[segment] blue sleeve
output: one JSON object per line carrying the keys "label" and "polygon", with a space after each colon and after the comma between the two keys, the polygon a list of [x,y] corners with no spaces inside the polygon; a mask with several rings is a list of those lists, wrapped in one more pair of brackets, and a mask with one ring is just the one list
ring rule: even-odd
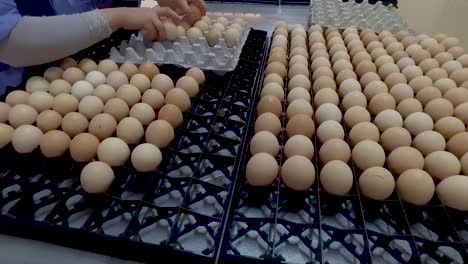
{"label": "blue sleeve", "polygon": [[16,7],[16,3],[12,0],[0,0],[0,40],[7,38],[12,29],[16,26],[17,22],[21,19],[21,16]]}

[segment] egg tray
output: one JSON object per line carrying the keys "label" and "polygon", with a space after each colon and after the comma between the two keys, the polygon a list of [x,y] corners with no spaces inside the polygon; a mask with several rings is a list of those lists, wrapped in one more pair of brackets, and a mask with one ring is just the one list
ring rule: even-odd
{"label": "egg tray", "polygon": [[[88,194],[80,187],[79,176],[84,164],[74,162],[68,155],[52,159],[43,157],[38,149],[29,154],[17,154],[10,145],[0,151],[0,180],[1,200],[0,228],[1,232],[54,243],[122,258],[155,263],[162,256],[181,261],[194,261],[198,263],[215,263],[227,220],[227,214],[242,153],[238,150],[244,148],[248,121],[253,108],[253,94],[257,90],[262,72],[257,70],[263,67],[266,38],[266,31],[251,30],[236,68],[233,72],[220,76],[212,72],[206,72],[206,82],[197,97],[193,98],[191,110],[184,114],[184,121],[181,127],[175,130],[175,138],[169,147],[163,150],[163,160],[156,172],[146,173],[135,172],[130,161],[114,170],[116,179],[105,194]],[[159,69],[174,80],[184,75],[186,69],[175,66],[163,66]],[[117,40],[116,36],[95,46],[102,50],[101,54]],[[97,59],[89,55],[91,51],[83,51],[82,56]],[[41,69],[32,69],[31,74],[38,73]]]}
{"label": "egg tray", "polygon": [[228,47],[224,38],[220,38],[217,44],[213,46],[209,45],[207,40],[204,36],[199,38],[196,43],[191,44],[186,36],[179,37],[176,41],[171,41],[153,42],[145,41],[141,33],[131,35],[128,41],[122,40],[119,49],[115,48],[111,49],[109,57],[114,61],[120,63],[129,63],[140,64],[146,61],[150,61],[159,65],[167,64],[178,65],[186,68],[195,67],[205,70],[210,70],[222,74],[234,70],[238,62],[241,51],[247,37],[250,29],[245,29],[238,44],[233,47]]}
{"label": "egg tray", "polygon": [[[396,190],[385,201],[375,201],[361,196],[358,189],[357,178],[362,172],[350,160],[349,165],[353,172],[353,187],[347,196],[339,197],[328,194],[320,185],[319,175],[322,167],[318,154],[321,144],[315,134],[313,140],[315,151],[313,162],[316,171],[314,184],[307,191],[299,192],[288,189],[278,177],[271,187],[255,187],[248,185],[245,179],[245,166],[251,155],[247,145],[230,211],[230,219],[221,251],[223,255],[219,263],[446,263],[466,263],[468,259],[468,213],[444,207],[436,196],[425,206],[415,206],[401,201]],[[278,138],[281,146],[286,143],[286,115],[283,113],[281,119],[283,128]],[[252,118],[249,128],[249,140],[254,134],[255,118]],[[280,167],[285,160],[282,148],[276,159]],[[342,122],[345,133],[345,140],[349,143],[347,126]],[[283,111],[286,112],[287,102],[283,100]]]}
{"label": "egg tray", "polygon": [[340,0],[317,0],[312,2],[311,1],[309,20],[310,24],[317,24],[325,26],[331,26],[341,28],[352,27],[356,27],[359,29],[371,28],[377,31],[386,31],[396,32],[408,29],[408,25],[403,19],[396,8],[390,5],[386,5],[379,1],[373,4],[366,1],[349,0],[347,3]]}

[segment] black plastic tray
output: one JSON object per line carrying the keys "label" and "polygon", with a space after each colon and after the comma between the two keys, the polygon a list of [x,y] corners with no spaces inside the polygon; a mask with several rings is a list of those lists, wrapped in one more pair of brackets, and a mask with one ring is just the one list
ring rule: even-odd
{"label": "black plastic tray", "polygon": [[[244,148],[248,121],[253,110],[254,98],[261,78],[267,41],[265,32],[251,29],[236,69],[222,77],[206,71],[207,79],[198,96],[192,100],[192,109],[185,114],[182,126],[176,130],[176,135],[171,145],[163,151],[163,161],[156,173],[137,173],[129,162],[120,168],[115,169],[116,179],[106,194],[100,195],[87,194],[79,185],[79,174],[84,165],[73,162],[69,156],[52,159],[43,158],[38,150],[30,154],[17,154],[10,145],[0,151],[0,230],[3,232],[138,261],[155,262],[163,255],[176,260],[191,260],[197,263],[214,263],[219,251],[219,246],[227,219],[227,214],[242,153],[240,149]],[[130,32],[118,32],[108,39],[73,57],[79,59],[87,57],[96,60],[107,58],[110,48],[129,36]],[[163,66],[159,69],[174,80],[184,75],[186,70],[175,66]],[[29,75],[41,74],[48,65],[30,69]]]}

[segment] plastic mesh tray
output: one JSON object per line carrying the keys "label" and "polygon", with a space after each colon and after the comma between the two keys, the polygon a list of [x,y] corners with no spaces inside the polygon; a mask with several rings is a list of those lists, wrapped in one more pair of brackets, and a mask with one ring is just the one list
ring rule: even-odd
{"label": "plastic mesh tray", "polygon": [[[251,30],[236,70],[221,77],[211,72],[206,72],[206,82],[192,102],[192,109],[184,115],[184,124],[175,132],[175,138],[169,148],[163,150],[163,160],[156,173],[139,173],[133,169],[130,162],[119,168],[115,168],[116,179],[105,195],[87,194],[79,185],[79,175],[84,164],[75,163],[67,156],[54,159],[43,158],[38,150],[30,154],[16,154],[11,145],[0,151],[0,229],[5,232],[130,259],[145,261],[154,261],[157,255],[174,256],[180,259],[189,258],[201,262],[213,263],[218,252],[223,229],[226,223],[229,204],[239,166],[240,150],[245,142],[247,126],[253,107],[253,100],[262,72],[257,70],[263,66],[266,37],[266,32]],[[127,33],[121,32],[111,38],[80,54],[76,58],[90,57],[96,60],[104,58],[110,48],[121,41],[120,37],[128,37]],[[186,70],[175,66],[163,66],[160,70],[175,79],[182,77]],[[44,67],[30,70],[31,75],[43,71]]]}
{"label": "plastic mesh tray", "polygon": [[[239,177],[239,185],[233,200],[230,217],[230,225],[227,229],[221,251],[223,255],[221,263],[445,263],[466,263],[468,259],[468,212],[461,212],[442,206],[436,195],[428,205],[421,207],[411,205],[401,201],[396,190],[386,201],[375,201],[360,196],[357,185],[357,177],[361,172],[350,161],[349,165],[353,171],[354,179],[353,187],[347,196],[339,197],[327,194],[320,186],[319,176],[322,166],[317,153],[321,145],[315,134],[313,140],[315,151],[313,161],[316,172],[316,180],[309,190],[304,192],[290,191],[278,177],[272,186],[259,188],[248,185],[245,179],[245,166],[251,155],[246,147],[246,156]],[[287,142],[286,133],[283,128],[278,137],[281,147]],[[285,161],[282,148],[276,158],[280,166]],[[256,118],[252,118],[249,128],[249,139],[254,135],[253,128]],[[282,127],[286,127],[286,117],[283,112]],[[348,131],[346,125],[342,123],[347,140]],[[286,112],[287,102],[283,101],[283,111]]]}

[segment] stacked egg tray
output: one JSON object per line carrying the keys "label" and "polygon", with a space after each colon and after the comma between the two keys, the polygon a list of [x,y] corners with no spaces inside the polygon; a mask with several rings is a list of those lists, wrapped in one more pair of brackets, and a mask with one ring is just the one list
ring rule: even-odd
{"label": "stacked egg tray", "polygon": [[119,49],[112,48],[109,55],[112,60],[119,63],[129,63],[140,64],[146,61],[149,61],[159,65],[164,64],[173,64],[188,68],[195,67],[205,70],[210,70],[222,74],[234,70],[238,62],[241,51],[250,30],[245,29],[237,46],[232,47],[228,47],[224,38],[220,38],[217,44],[213,46],[209,45],[206,37],[200,37],[196,43],[191,44],[186,36],[179,37],[177,41],[149,42],[145,41],[141,33],[133,34],[128,41],[122,40]]}
{"label": "stacked egg tray", "polygon": [[[128,163],[115,169],[116,180],[104,195],[88,194],[80,187],[79,176],[84,164],[75,163],[67,154],[63,157],[54,159],[45,159],[38,150],[30,154],[16,154],[11,145],[0,151],[0,209],[0,228],[3,232],[128,259],[153,262],[162,257],[171,257],[175,260],[194,260],[198,263],[214,263],[219,251],[230,201],[238,172],[249,120],[253,109],[253,97],[259,85],[267,39],[264,31],[251,30],[247,39],[237,67],[233,72],[220,76],[212,72],[206,72],[206,81],[199,94],[192,102],[192,109],[185,114],[182,126],[175,131],[176,136],[169,148],[163,150],[163,161],[155,173],[139,173]],[[119,37],[113,37],[77,55],[98,60],[118,41]],[[186,70],[175,66],[162,66],[160,70],[174,79],[183,76]]]}
{"label": "stacked egg tray", "polygon": [[385,30],[395,32],[408,29],[408,26],[399,14],[398,10],[391,5],[386,5],[379,1],[373,4],[366,1],[350,0],[346,2],[339,0],[316,0],[311,2],[310,9],[310,14],[309,21],[310,25],[317,24],[327,26],[332,26],[340,28],[351,27],[356,27],[362,29],[371,28],[377,31],[383,31]]}
{"label": "stacked egg tray", "polygon": [[[350,160],[348,164],[353,173],[353,186],[347,196],[334,196],[327,193],[320,184],[319,175],[323,166],[319,158],[318,151],[322,145],[315,134],[312,139],[314,146],[315,154],[312,160],[315,168],[315,182],[307,191],[299,192],[286,187],[279,176],[270,187],[255,187],[248,184],[245,179],[245,166],[252,155],[247,151],[238,179],[239,183],[231,207],[230,218],[221,251],[224,256],[219,263],[447,263],[466,263],[468,259],[468,214],[443,206],[435,193],[430,202],[424,206],[415,206],[401,200],[396,190],[386,199],[382,201],[372,200],[362,196],[358,188],[358,177],[362,172]],[[287,120],[286,113],[287,101],[283,100],[282,129],[278,138],[280,146],[284,146],[287,140],[285,128]],[[282,147],[276,158],[278,165],[282,165],[286,159]],[[351,146],[348,136],[349,130],[343,120],[341,124],[345,131],[345,141]],[[249,131],[249,138],[253,138],[255,118],[252,119]],[[286,90],[288,86],[287,79],[284,85]]]}

